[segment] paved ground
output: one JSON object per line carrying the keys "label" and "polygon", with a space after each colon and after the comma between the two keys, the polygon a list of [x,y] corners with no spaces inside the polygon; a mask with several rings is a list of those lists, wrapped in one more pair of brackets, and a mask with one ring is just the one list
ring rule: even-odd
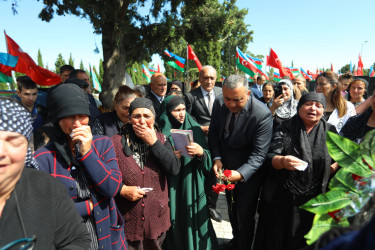
{"label": "paved ground", "polygon": [[232,229],[229,220],[226,201],[224,192],[223,192],[219,194],[219,196],[217,204],[217,208],[218,212],[222,215],[223,219],[223,221],[219,223],[211,219],[214,228],[218,239],[218,243],[220,244],[228,240],[228,239],[232,239],[233,235],[232,234]]}

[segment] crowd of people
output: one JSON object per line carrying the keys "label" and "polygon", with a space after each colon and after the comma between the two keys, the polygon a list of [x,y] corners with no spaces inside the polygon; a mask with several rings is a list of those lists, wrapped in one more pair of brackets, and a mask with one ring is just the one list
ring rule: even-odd
{"label": "crowd of people", "polygon": [[[256,76],[252,85],[241,75],[229,75],[220,86],[216,86],[217,72],[212,66],[203,66],[199,73],[199,78],[189,87],[177,80],[168,83],[164,74],[154,73],[148,86],[119,86],[113,101],[113,110],[101,114],[99,100],[93,98],[87,73],[67,65],[60,69],[61,83],[49,89],[47,99],[36,102],[38,94],[37,85],[27,76],[17,77],[17,99],[0,97],[0,249],[8,249],[23,246],[27,249],[127,249],[133,250],[164,249],[302,249],[307,246],[304,237],[310,230],[314,215],[298,207],[328,189],[328,182],[340,166],[330,157],[326,144],[327,130],[337,133],[357,143],[361,142],[367,132],[375,128],[375,93],[369,91],[368,81],[346,74],[339,77],[333,72],[324,72],[317,77],[315,90],[310,92],[305,78],[283,79],[275,83],[267,82],[264,76]],[[223,184],[235,184],[235,188],[225,189],[229,218],[234,238],[219,245],[211,220],[223,221],[216,207],[219,192],[214,192],[212,187]],[[178,149],[172,135],[177,130],[191,133],[192,137],[183,149]]]}

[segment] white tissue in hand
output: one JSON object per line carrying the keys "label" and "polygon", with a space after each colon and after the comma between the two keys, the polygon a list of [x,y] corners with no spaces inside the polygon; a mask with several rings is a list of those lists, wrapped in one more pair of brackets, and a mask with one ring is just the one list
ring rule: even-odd
{"label": "white tissue in hand", "polygon": [[301,165],[297,166],[295,166],[296,169],[300,171],[303,171],[307,168],[308,164],[308,163],[299,159],[301,163]]}

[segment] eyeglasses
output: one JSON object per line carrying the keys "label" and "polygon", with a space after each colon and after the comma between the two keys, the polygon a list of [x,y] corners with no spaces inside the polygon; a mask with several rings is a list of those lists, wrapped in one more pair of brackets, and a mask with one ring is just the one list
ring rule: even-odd
{"label": "eyeglasses", "polygon": [[30,238],[24,238],[16,240],[8,244],[1,248],[0,249],[1,250],[5,250],[12,249],[17,246],[18,246],[20,250],[32,250],[34,247],[36,240],[36,236],[34,236]]}

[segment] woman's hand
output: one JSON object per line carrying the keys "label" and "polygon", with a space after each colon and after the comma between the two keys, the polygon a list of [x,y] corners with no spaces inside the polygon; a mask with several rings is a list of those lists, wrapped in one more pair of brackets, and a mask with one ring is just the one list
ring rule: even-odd
{"label": "woman's hand", "polygon": [[193,157],[195,156],[200,157],[203,155],[204,151],[203,149],[199,144],[192,142],[191,145],[187,146],[186,146],[188,154]]}
{"label": "woman's hand", "polygon": [[154,128],[148,128],[146,124],[144,125],[134,124],[133,127],[134,131],[137,136],[138,137],[148,144],[152,146],[155,142],[156,144],[157,138],[156,133]]}
{"label": "woman's hand", "polygon": [[275,97],[274,99],[270,108],[270,109],[272,113],[273,114],[274,114],[277,108],[281,106],[284,102],[283,95],[279,95],[276,99]]}
{"label": "woman's hand", "polygon": [[80,153],[82,156],[89,152],[91,149],[92,144],[92,140],[93,136],[92,135],[90,126],[84,125],[81,126],[76,128],[72,130],[72,139],[73,143],[79,143],[79,149]]}
{"label": "woman's hand", "polygon": [[136,186],[129,186],[123,185],[121,191],[120,190],[120,195],[130,201],[136,201],[140,199],[144,196],[146,192],[145,191],[141,189]]}
{"label": "woman's hand", "polygon": [[296,157],[289,155],[285,156],[277,156],[273,157],[272,162],[273,167],[276,169],[280,169],[284,168],[291,171],[298,170],[294,167],[301,165],[301,161]]}
{"label": "woman's hand", "polygon": [[174,151],[175,156],[179,159],[180,159],[182,155],[181,156],[181,152],[179,149],[178,151]]}

